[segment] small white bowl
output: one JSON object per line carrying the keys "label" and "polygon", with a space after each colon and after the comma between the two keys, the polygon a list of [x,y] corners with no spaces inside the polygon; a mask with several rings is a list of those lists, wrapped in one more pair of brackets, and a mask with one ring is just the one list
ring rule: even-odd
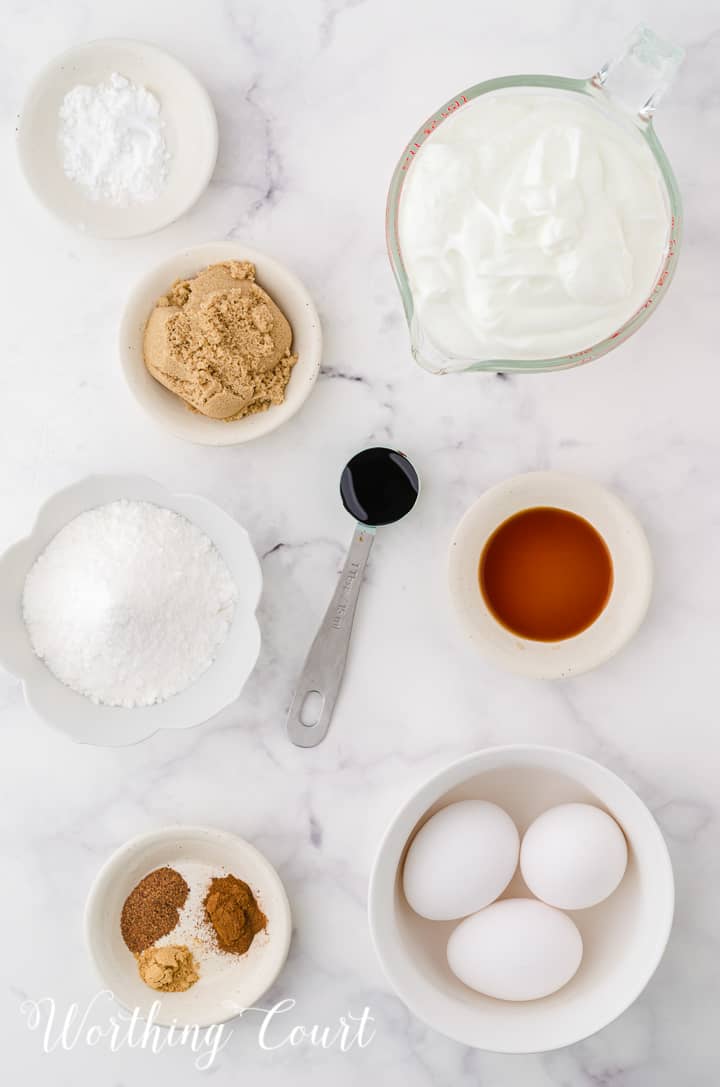
{"label": "small white bowl", "polygon": [[[26,178],[37,198],[54,214],[83,232],[104,238],[128,238],[156,231],[183,215],[201,196],[214,171],[218,147],[218,126],[211,100],[202,85],[178,60],[152,45],[125,39],[95,40],[73,48],[52,60],[37,76],[26,95],[18,128],[18,153]],[[59,112],[64,96],[78,84],[94,85],[106,81],[113,71],[146,88],[158,98],[165,123],[164,136],[170,155],[166,185],[156,199],[123,207],[92,200],[79,185],[64,175],[59,147]]]}
{"label": "small white bowl", "polygon": [[[662,956],[670,933],[674,904],[674,882],[669,854],[659,828],[643,802],[620,778],[598,763],[573,752],[539,746],[519,745],[486,749],[455,762],[429,780],[409,798],[392,821],[378,851],[369,887],[369,920],[375,948],[390,983],[410,1010],[428,1025],[463,1044],[495,1052],[524,1053],[547,1051],[574,1044],[608,1025],[634,1002],[651,978]],[[522,833],[538,814],[557,804],[570,801],[592,802],[609,812],[623,828],[629,847],[628,867],[619,888],[599,906],[569,913],[583,936],[584,956],[577,974],[564,988],[540,1000],[514,1003],[486,997],[464,986],[450,971],[446,957],[447,939],[457,922],[430,922],[416,915],[407,904],[402,889],[402,867],[408,845],[419,828],[437,810],[456,800],[472,798],[494,801],[508,812]],[[531,896],[518,872],[501,898]]]}
{"label": "small white bowl", "polygon": [[[572,677],[599,666],[618,652],[636,632],[645,617],[651,597],[653,575],[651,550],[641,524],[620,499],[599,484],[580,476],[545,470],[515,476],[487,490],[467,511],[456,530],[451,543],[449,561],[449,583],[451,598],[464,626],[476,647],[504,668],[530,677],[548,679]],[[556,642],[542,642],[518,637],[497,621],[486,604],[479,585],[479,562],[485,543],[499,525],[519,511],[537,506],[551,506],[572,511],[589,521],[603,537],[613,561],[613,585],[608,603],[596,621],[579,635]]]}
{"label": "small white bowl", "polygon": [[[120,358],[127,383],[135,399],[153,420],[177,436],[191,442],[217,446],[243,443],[270,433],[295,414],[309,395],[319,374],[322,349],[322,334],[318,313],[308,291],[292,272],[275,260],[258,251],[235,242],[217,242],[185,249],[164,260],[148,272],[133,290],[122,318],[119,337]],[[183,401],[153,378],[144,364],[143,340],[146,323],[158,298],[164,295],[175,281],[192,277],[210,265],[229,260],[252,262],[256,267],[258,284],[269,294],[287,317],[293,332],[292,350],[299,358],[292,370],[283,404],[232,422],[211,419],[189,410]]]}
{"label": "small white bowl", "polygon": [[[204,498],[170,492],[152,480],[134,476],[99,476],[86,478],[55,494],[41,507],[30,536],[18,541],[0,559],[0,665],[22,681],[26,702],[42,720],[68,734],[74,741],[102,746],[123,746],[143,740],[162,728],[186,728],[205,722],[238,698],[257,661],[262,640],[255,613],[262,590],[262,570],[246,530],[228,514]],[[130,709],[98,705],[60,682],[33,651],[21,611],[25,579],[35,560],[64,526],[81,513],[121,498],[146,501],[184,515],[208,535],[223,556],[237,586],[238,599],[231,628],[212,665],[194,684],[162,703]]]}
{"label": "small white bowl", "polygon": [[[158,1025],[196,1025],[203,1027],[225,1022],[255,1004],[277,979],[285,963],[290,945],[292,926],[290,906],[281,878],[267,859],[252,844],[228,832],[201,826],[173,826],[137,836],[114,853],[102,867],[89,892],[85,915],[86,945],[103,983],[126,1009],[139,1009],[140,1018],[147,1018],[155,1001],[161,1004],[152,1021]],[[267,930],[255,937],[248,952],[242,956],[227,955],[204,970],[200,960],[199,980],[185,993],[162,993],[148,988],[139,976],[137,962],[121,937],[120,918],[124,901],[137,883],[155,868],[181,866],[186,863],[217,868],[220,875],[230,873],[249,884],[268,920]],[[164,942],[172,942],[171,934]]]}

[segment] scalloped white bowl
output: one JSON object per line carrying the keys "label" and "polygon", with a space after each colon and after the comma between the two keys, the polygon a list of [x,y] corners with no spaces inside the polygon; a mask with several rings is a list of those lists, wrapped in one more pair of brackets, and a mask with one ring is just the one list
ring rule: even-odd
{"label": "scalloped white bowl", "polygon": [[[103,746],[123,746],[143,740],[162,728],[181,729],[203,723],[237,699],[257,661],[262,638],[255,614],[262,590],[262,572],[247,531],[226,512],[202,497],[172,493],[153,480],[136,476],[97,476],[84,479],[55,494],[41,507],[31,534],[10,547],[0,559],[0,665],[21,680],[27,704],[43,720],[79,742]],[[40,553],[68,522],[85,511],[122,498],[149,502],[182,514],[206,533],[220,551],[238,587],[238,600],[231,628],[210,668],[192,685],[163,703],[130,709],[98,705],[61,683],[33,651],[22,614],[22,596],[26,575]]]}

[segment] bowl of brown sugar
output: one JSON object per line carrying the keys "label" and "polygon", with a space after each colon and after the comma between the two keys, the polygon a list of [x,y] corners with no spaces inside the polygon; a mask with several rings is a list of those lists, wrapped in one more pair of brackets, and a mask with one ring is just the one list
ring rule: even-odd
{"label": "bowl of brown sugar", "polygon": [[253,845],[232,834],[209,827],[168,827],[134,838],[112,855],[99,872],[88,896],[85,919],[86,939],[90,955],[104,984],[122,1005],[146,1018],[156,1001],[160,1010],[153,1013],[153,1023],[207,1026],[227,1021],[255,1004],[278,977],[288,954],[292,926],[290,908],[283,884],[273,866]]}
{"label": "bowl of brown sugar", "polygon": [[320,320],[310,294],[293,272],[268,255],[234,242],[218,242],[182,250],[150,269],[136,286],[128,301],[120,327],[119,346],[124,375],[135,400],[153,420],[179,437],[192,442],[217,446],[244,443],[269,433],[292,417],[307,399],[319,374],[322,346]]}

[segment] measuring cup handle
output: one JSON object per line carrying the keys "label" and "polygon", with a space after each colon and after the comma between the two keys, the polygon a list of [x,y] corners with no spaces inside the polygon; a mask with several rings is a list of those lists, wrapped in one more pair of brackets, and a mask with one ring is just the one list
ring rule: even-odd
{"label": "measuring cup handle", "polygon": [[[337,587],[307,657],[292,700],[287,720],[288,737],[296,746],[311,747],[320,743],[327,733],[342,680],[357,602],[365,570],[374,539],[375,528],[357,524]],[[322,699],[319,713],[314,720],[304,724],[302,714],[309,696],[315,694]]]}
{"label": "measuring cup handle", "polygon": [[603,65],[590,82],[603,89],[618,106],[635,115],[643,122],[648,122],[654,114],[660,100],[673,81],[685,55],[684,50],[662,40],[647,26],[640,24],[632,32],[626,40],[623,52]]}

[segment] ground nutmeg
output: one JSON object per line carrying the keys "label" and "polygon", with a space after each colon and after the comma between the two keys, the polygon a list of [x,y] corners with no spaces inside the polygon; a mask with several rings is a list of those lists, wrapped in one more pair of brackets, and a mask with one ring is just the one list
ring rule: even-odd
{"label": "ground nutmeg", "polygon": [[178,923],[179,911],[183,906],[190,890],[184,878],[175,870],[166,866],[152,871],[137,884],[126,899],[122,909],[120,925],[123,938],[130,951],[137,954],[152,946],[155,942],[171,932]]}

